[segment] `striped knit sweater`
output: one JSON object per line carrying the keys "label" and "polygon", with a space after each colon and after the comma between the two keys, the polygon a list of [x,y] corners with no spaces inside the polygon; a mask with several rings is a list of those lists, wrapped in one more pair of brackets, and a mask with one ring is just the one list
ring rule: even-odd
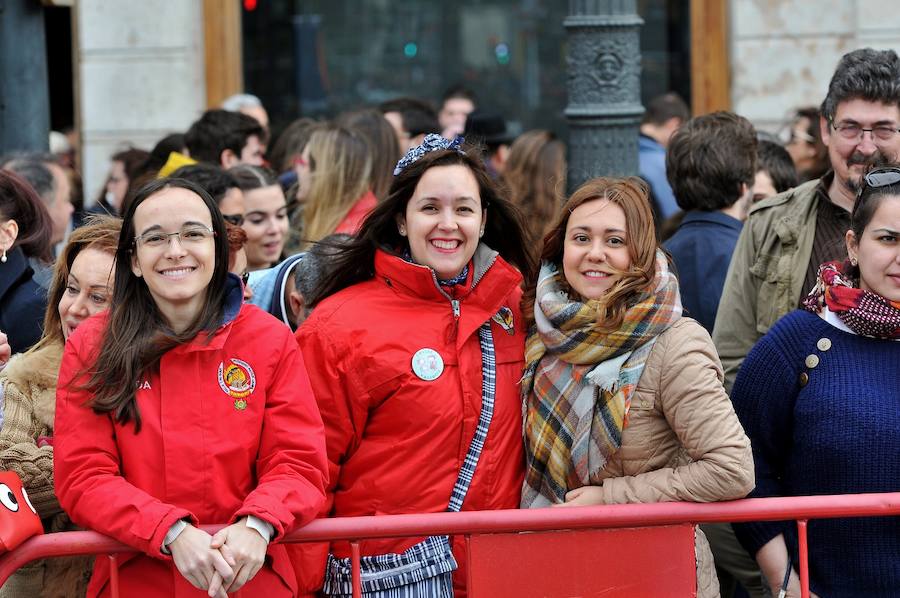
{"label": "striped knit sweater", "polygon": [[[838,330],[814,314],[797,310],[786,315],[755,346],[741,367],[732,394],[735,409],[752,442],[757,484],[752,497],[814,495],[900,491],[900,342],[877,340]],[[822,597],[883,597],[900,595],[900,517],[811,521],[808,527],[811,589]],[[777,534],[784,533],[797,567],[795,523],[770,522],[735,525],[737,536],[752,555]]]}

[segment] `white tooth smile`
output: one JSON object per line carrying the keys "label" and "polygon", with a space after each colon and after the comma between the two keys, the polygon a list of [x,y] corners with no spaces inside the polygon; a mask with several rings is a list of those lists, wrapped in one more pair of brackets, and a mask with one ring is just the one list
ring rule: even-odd
{"label": "white tooth smile", "polygon": [[437,248],[440,249],[454,249],[461,243],[458,241],[450,241],[434,240],[430,242]]}
{"label": "white tooth smile", "polygon": [[193,268],[182,268],[178,269],[173,269],[162,271],[161,274],[168,277],[178,277],[183,276],[188,274],[194,270]]}
{"label": "white tooth smile", "polygon": [[585,276],[589,278],[605,278],[609,276],[609,274],[605,272],[595,271],[589,271],[584,273]]}

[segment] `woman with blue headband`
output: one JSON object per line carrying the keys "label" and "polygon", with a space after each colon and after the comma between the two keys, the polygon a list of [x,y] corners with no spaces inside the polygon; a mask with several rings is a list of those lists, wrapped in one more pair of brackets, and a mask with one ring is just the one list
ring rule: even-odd
{"label": "woman with blue headband", "polygon": [[[369,215],[354,241],[340,249],[331,277],[315,291],[313,315],[296,332],[325,424],[330,476],[326,516],[351,516],[517,508],[524,469],[518,384],[524,361],[524,333],[519,306],[522,278],[530,279],[534,270],[521,217],[495,186],[478,157],[437,135],[430,135],[399,162],[388,198]],[[361,543],[363,595],[367,597],[402,596],[449,596],[464,595],[464,539],[435,536],[426,538],[370,540]],[[326,596],[351,596],[349,543],[335,542],[316,556],[308,548],[298,547],[298,575],[317,573],[302,581],[300,590],[315,591],[323,581]]]}

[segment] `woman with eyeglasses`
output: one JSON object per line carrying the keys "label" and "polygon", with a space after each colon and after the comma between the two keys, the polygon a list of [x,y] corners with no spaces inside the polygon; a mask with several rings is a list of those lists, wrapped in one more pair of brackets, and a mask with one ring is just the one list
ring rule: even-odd
{"label": "woman with eyeglasses", "polygon": [[[57,401],[54,476],[59,502],[76,523],[110,536],[141,551],[120,562],[122,595],[161,596],[223,596],[246,585],[246,595],[293,596],[296,592],[295,574],[283,546],[271,543],[312,519],[323,504],[326,473],[323,430],[302,358],[289,331],[253,305],[243,304],[240,281],[229,273],[225,222],[213,199],[197,185],[178,179],[161,179],[141,188],[127,209],[116,254],[113,296],[109,313],[83,322],[68,340],[60,369]],[[108,595],[109,560],[97,559],[87,595]],[[211,537],[201,525],[227,524]]]}
{"label": "woman with eyeglasses", "polygon": [[[817,283],[803,302],[802,308],[786,315],[758,342],[740,368],[731,398],[753,445],[757,485],[752,497],[845,494],[900,491],[900,290],[900,168],[879,168],[869,172],[857,197],[845,239],[849,258],[846,262],[827,262],[819,268]],[[810,584],[812,591],[823,597],[895,597],[900,586],[900,517],[814,520],[808,526]],[[789,596],[799,596],[797,536],[794,521],[735,524],[737,536],[756,559],[776,594],[785,579]]]}
{"label": "woman with eyeglasses", "polygon": [[287,238],[289,225],[286,197],[273,172],[265,168],[248,165],[239,165],[226,171],[235,178],[243,194],[244,212],[242,226],[247,234],[247,241],[245,248],[250,271],[268,268],[281,260]]}
{"label": "woman with eyeglasses", "polygon": [[827,146],[823,143],[820,122],[820,112],[818,107],[810,106],[796,109],[790,122],[784,132],[785,148],[788,152],[800,177],[801,182],[820,178],[831,169]]}

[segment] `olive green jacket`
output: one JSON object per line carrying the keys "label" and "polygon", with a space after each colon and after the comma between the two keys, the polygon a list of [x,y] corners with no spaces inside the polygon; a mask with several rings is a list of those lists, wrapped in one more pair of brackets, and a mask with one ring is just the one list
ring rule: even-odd
{"label": "olive green jacket", "polygon": [[783,193],[761,201],[752,207],[733,254],[719,306],[712,337],[725,371],[725,388],[730,392],[740,365],[753,346],[781,316],[798,307],[801,294],[809,290],[802,288],[811,255],[815,235],[818,201],[816,189],[820,179],[815,179]]}

